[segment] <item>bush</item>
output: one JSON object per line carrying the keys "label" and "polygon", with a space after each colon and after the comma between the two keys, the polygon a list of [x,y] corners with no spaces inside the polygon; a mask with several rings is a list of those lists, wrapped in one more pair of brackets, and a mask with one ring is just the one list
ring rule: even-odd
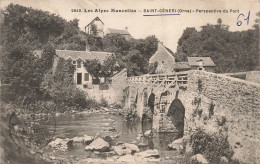
{"label": "bush", "polygon": [[89,109],[99,109],[100,108],[100,104],[94,99],[87,99],[86,102],[86,108]]}
{"label": "bush", "polygon": [[108,107],[108,101],[104,98],[102,96],[101,101],[101,106],[106,107]]}
{"label": "bush", "polygon": [[64,108],[61,110],[69,110],[73,108],[77,110],[81,110],[86,108],[87,107],[86,94],[85,92],[77,88],[74,83],[73,77],[74,73],[74,69],[73,65],[69,62],[68,62],[61,58],[59,58],[55,71],[49,70],[45,75],[42,83],[41,84],[41,90],[52,100],[61,108]]}
{"label": "bush", "polygon": [[137,112],[138,111],[134,110],[134,108],[129,109],[129,112],[126,113],[125,118],[126,121],[134,121],[140,119],[138,115],[137,116]]}
{"label": "bush", "polygon": [[212,163],[219,163],[222,156],[224,156],[228,159],[230,160],[234,153],[230,146],[228,141],[226,137],[220,134],[211,134],[211,135],[204,132],[204,131],[200,129],[191,135],[190,142],[191,145],[193,150],[193,153],[196,154],[201,153],[199,154],[204,154],[207,159]]}

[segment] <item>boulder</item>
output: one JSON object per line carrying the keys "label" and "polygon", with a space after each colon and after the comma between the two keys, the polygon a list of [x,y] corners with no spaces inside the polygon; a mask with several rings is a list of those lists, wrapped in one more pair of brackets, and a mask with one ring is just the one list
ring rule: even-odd
{"label": "boulder", "polygon": [[89,144],[93,141],[94,138],[91,136],[85,135],[82,137],[76,137],[72,138],[73,142],[76,143],[82,143],[82,142],[88,145]]}
{"label": "boulder", "polygon": [[126,148],[128,148],[132,150],[132,153],[139,152],[140,151],[138,147],[139,146],[137,146],[134,144],[124,143],[126,144],[124,144]]}
{"label": "boulder", "polygon": [[105,141],[101,138],[98,138],[95,140],[89,145],[84,148],[84,150],[88,151],[89,150],[94,151],[98,151],[102,152],[109,151],[109,143]]}
{"label": "boulder", "polygon": [[192,149],[192,145],[191,147],[190,143],[187,143],[185,148],[185,152],[187,155],[191,155],[193,153]]}
{"label": "boulder", "polygon": [[87,145],[91,143],[94,139],[94,137],[86,135],[85,135],[81,138],[83,139],[82,142]]}
{"label": "boulder", "polygon": [[153,158],[159,158],[160,154],[159,156],[159,151],[157,149],[151,150],[150,149],[148,150],[134,154],[138,157],[145,158],[155,157]]}
{"label": "boulder", "polygon": [[140,151],[138,147],[136,145],[127,143],[122,143],[120,144],[112,147],[113,149],[119,156],[129,154],[135,154],[133,153],[138,152]]}
{"label": "boulder", "polygon": [[175,140],[167,146],[169,147],[167,148],[174,150],[183,150],[183,139],[181,138],[176,140]]}
{"label": "boulder", "polygon": [[206,160],[202,154],[197,154],[195,155],[191,158],[191,163],[194,162],[196,162],[204,164],[208,164],[207,158]]}
{"label": "boulder", "polygon": [[148,145],[148,143],[139,143],[138,146],[141,147],[147,147]]}
{"label": "boulder", "polygon": [[68,147],[72,146],[73,140],[67,138],[65,139],[56,138],[55,140],[50,142],[48,145],[50,147],[56,149],[54,150],[58,150],[67,151],[68,149]]}
{"label": "boulder", "polygon": [[224,164],[229,162],[227,158],[223,156],[220,158],[220,163],[223,164]]}
{"label": "boulder", "polygon": [[145,136],[147,137],[151,135],[152,131],[150,130],[149,130],[145,132],[144,135]]}
{"label": "boulder", "polygon": [[118,158],[117,161],[120,162],[134,163],[137,163],[135,161],[135,157],[129,154],[127,155],[125,155]]}
{"label": "boulder", "polygon": [[114,146],[112,147],[116,154],[120,156],[124,155],[131,154],[132,150],[131,152],[131,149],[124,147],[126,146],[120,145],[118,146]]}
{"label": "boulder", "polygon": [[78,143],[83,142],[83,137],[76,137],[72,138],[72,139],[74,143]]}

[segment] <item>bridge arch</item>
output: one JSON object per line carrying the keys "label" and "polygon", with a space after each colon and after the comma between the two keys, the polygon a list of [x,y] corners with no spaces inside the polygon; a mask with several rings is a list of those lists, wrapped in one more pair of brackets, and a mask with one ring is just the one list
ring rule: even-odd
{"label": "bridge arch", "polygon": [[181,100],[177,98],[175,98],[171,103],[171,104],[167,113],[167,115],[170,119],[172,122],[178,133],[178,136],[181,137],[183,136],[184,130],[184,124],[185,112],[185,108]]}
{"label": "bridge arch", "polygon": [[151,119],[153,115],[155,110],[155,95],[156,97],[155,93],[152,92],[149,96],[148,99],[148,104],[147,102],[148,108],[148,112],[147,110],[146,115],[148,115]]}

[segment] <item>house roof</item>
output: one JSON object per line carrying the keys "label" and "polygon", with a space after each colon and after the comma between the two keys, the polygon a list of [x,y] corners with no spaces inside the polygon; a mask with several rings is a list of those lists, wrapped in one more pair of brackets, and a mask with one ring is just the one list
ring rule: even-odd
{"label": "house roof", "polygon": [[[91,51],[80,51],[64,50],[56,50],[56,55],[67,60],[68,59],[76,60],[80,59],[84,61],[86,60],[90,60],[97,59],[101,62],[102,62],[109,56],[113,54],[111,52],[107,52]],[[37,50],[39,51],[34,51],[34,53],[40,57],[42,52],[42,51]]]}
{"label": "house roof", "polygon": [[102,20],[98,17],[95,17],[89,24],[85,26],[85,28],[95,21],[95,20],[98,21],[102,22],[102,24],[104,24]]}
{"label": "house roof", "polygon": [[120,30],[116,29],[108,28],[108,33],[113,34],[127,35],[131,35],[130,34],[127,30]]}
{"label": "house roof", "polygon": [[187,57],[189,65],[192,66],[199,66],[199,63],[196,61],[202,60],[203,62],[203,66],[216,66],[213,61],[212,61],[210,57]]}
{"label": "house roof", "polygon": [[190,69],[191,67],[188,62],[176,62],[174,66],[175,66],[175,69]]}
{"label": "house roof", "polygon": [[168,48],[164,46],[162,42],[159,42],[158,44],[157,51],[153,54],[149,60],[149,62],[150,64],[154,57],[161,54],[168,54],[174,61],[175,59],[173,55],[173,52]]}

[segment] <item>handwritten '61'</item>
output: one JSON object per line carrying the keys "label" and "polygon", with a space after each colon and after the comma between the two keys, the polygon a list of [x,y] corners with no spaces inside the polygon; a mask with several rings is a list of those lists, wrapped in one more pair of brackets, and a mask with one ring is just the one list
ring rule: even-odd
{"label": "handwritten '61'", "polygon": [[247,21],[247,26],[249,24],[250,12],[249,10],[248,15],[245,19],[245,15],[241,13],[241,14],[238,15],[237,20],[237,26],[241,26],[242,25],[242,21],[239,19],[241,18],[245,21]]}

